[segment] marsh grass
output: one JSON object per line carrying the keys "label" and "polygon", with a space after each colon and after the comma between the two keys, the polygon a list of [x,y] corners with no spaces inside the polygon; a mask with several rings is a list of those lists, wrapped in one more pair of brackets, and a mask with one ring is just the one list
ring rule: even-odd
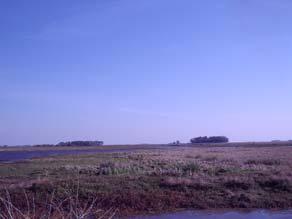
{"label": "marsh grass", "polygon": [[[234,147],[202,148],[182,148],[170,151],[165,150],[145,151],[72,156],[38,159],[23,163],[7,164],[0,165],[0,191],[8,188],[12,203],[21,210],[26,212],[26,202],[23,194],[17,191],[21,189],[26,191],[29,197],[34,199],[37,206],[45,212],[50,205],[41,203],[43,197],[51,197],[54,190],[54,204],[50,207],[58,206],[58,203],[63,203],[61,211],[70,212],[71,208],[81,208],[73,204],[76,199],[76,187],[73,182],[76,182],[76,175],[79,175],[79,197],[80,203],[88,203],[87,207],[81,206],[86,209],[94,201],[94,209],[119,209],[119,215],[126,215],[134,213],[174,210],[181,208],[277,208],[287,208],[292,207],[292,159],[292,147],[282,147],[275,149],[271,147],[232,148]],[[13,203],[17,199],[21,202]]]}

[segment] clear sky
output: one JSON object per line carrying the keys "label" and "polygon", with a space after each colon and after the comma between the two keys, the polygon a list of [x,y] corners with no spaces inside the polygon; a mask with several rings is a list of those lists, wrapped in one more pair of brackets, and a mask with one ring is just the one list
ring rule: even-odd
{"label": "clear sky", "polygon": [[275,139],[292,139],[292,1],[288,0],[88,0],[17,0],[0,0],[0,144],[16,145],[21,144],[53,143],[70,140],[103,140],[108,144],[131,143],[166,143],[176,140],[187,141],[192,137],[203,135],[226,135],[233,141],[259,141]]}

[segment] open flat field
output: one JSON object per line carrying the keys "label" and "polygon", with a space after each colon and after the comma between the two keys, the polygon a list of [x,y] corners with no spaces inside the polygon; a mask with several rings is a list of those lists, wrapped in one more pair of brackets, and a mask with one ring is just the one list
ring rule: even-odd
{"label": "open flat field", "polygon": [[19,211],[23,214],[42,215],[44,219],[52,216],[62,218],[65,212],[90,214],[98,218],[102,215],[108,219],[112,214],[119,215],[128,215],[170,211],[182,209],[211,209],[242,208],[287,209],[292,207],[292,147],[281,144],[277,146],[260,144],[259,147],[255,144],[236,147],[236,143],[227,145],[190,147],[173,147],[169,149],[159,149],[151,150],[142,148],[132,151],[91,154],[33,159],[28,161],[8,164],[0,164],[1,212],[6,212],[9,206],[15,214],[21,215]]}

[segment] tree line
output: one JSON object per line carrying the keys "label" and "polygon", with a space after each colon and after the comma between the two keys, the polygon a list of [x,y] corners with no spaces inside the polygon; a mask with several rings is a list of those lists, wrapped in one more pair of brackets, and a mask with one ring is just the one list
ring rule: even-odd
{"label": "tree line", "polygon": [[228,143],[229,141],[229,139],[227,137],[223,136],[211,136],[209,137],[205,136],[201,136],[199,137],[193,138],[189,141],[194,144],[197,143]]}
{"label": "tree line", "polygon": [[67,142],[61,142],[56,145],[57,146],[101,146],[105,143],[102,141],[69,141]]}

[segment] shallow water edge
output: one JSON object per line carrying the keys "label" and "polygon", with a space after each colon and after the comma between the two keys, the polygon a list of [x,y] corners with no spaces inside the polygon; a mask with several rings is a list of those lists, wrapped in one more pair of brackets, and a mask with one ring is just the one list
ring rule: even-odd
{"label": "shallow water edge", "polygon": [[144,216],[140,216],[128,217],[128,219],[291,219],[292,217],[292,210],[274,211],[263,210],[243,211],[229,210],[231,211],[211,211],[207,210],[209,211],[184,211],[172,213],[161,214]]}

